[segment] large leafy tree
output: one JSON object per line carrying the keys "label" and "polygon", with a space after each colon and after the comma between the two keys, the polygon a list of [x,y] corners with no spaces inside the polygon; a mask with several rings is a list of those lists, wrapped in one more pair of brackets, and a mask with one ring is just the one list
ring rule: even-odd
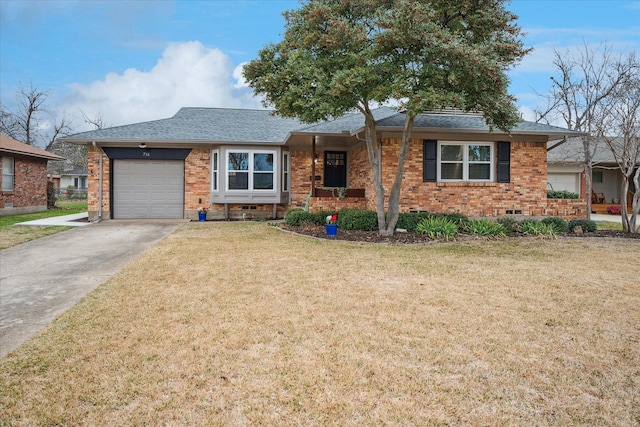
{"label": "large leafy tree", "polygon": [[[283,41],[268,45],[259,52],[259,58],[244,66],[245,77],[256,93],[264,95],[266,106],[274,106],[277,113],[286,117],[295,117],[310,123],[340,116],[349,111],[358,110],[364,115],[366,144],[373,175],[380,234],[392,234],[398,219],[401,183],[415,117],[422,112],[442,108],[456,108],[466,111],[481,111],[489,124],[508,131],[518,120],[513,98],[507,93],[508,81],[505,71],[528,53],[522,44],[520,28],[515,24],[516,17],[505,8],[506,0],[307,0],[299,9],[285,12],[286,25]],[[398,167],[388,196],[382,182],[379,148],[373,109],[376,104],[396,100],[406,117],[402,140],[398,153]]]}

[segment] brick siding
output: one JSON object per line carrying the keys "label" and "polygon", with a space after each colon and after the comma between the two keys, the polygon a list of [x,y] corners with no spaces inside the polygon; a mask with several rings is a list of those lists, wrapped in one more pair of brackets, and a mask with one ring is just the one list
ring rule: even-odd
{"label": "brick siding", "polygon": [[[18,156],[8,156],[14,158],[14,190],[5,192],[0,191],[0,209],[7,209],[7,203],[13,208],[24,212],[31,211],[47,210],[47,160],[42,159]],[[0,189],[2,178],[2,163],[0,160]],[[30,208],[27,210],[18,208]]]}
{"label": "brick siding", "polygon": [[[555,215],[567,218],[585,218],[584,200],[547,200],[546,144],[542,142],[512,142],[510,166],[511,170],[511,183],[485,182],[423,182],[422,141],[417,139],[412,141],[404,172],[401,195],[400,212],[423,211],[452,213],[457,212],[471,217],[484,216],[502,216],[506,215],[543,216]],[[322,198],[312,198],[310,209],[314,211],[339,209],[343,207],[359,207],[375,211],[375,195],[366,147],[361,147],[349,152],[349,188],[365,188],[365,200]],[[397,167],[397,155],[400,143],[399,139],[382,139],[383,185],[388,193],[393,183]],[[293,199],[300,200],[302,192],[297,192]],[[301,158],[300,162],[309,162],[310,156],[306,159]],[[292,186],[294,191],[300,187]],[[300,207],[299,203],[294,205]]]}
{"label": "brick siding", "polygon": [[[585,218],[584,200],[547,200],[546,144],[542,142],[511,142],[511,183],[485,182],[423,182],[422,140],[412,140],[408,158],[405,167],[400,206],[401,211],[459,212],[468,216],[503,216],[509,214],[528,216],[558,215],[567,218]],[[290,151],[291,169],[291,187],[289,205],[277,205],[277,216],[282,217],[288,208],[304,208],[309,201],[310,210],[337,210],[347,207],[375,210],[375,193],[366,147],[362,145],[350,151],[348,157],[348,187],[365,189],[365,198],[309,197],[311,186],[312,154],[310,150],[294,150]],[[196,219],[198,206],[207,206],[209,210],[208,219],[225,218],[225,206],[220,204],[210,205],[210,160],[211,151],[207,148],[194,148],[185,161],[185,218]],[[397,165],[397,155],[400,139],[382,139],[383,184],[387,192],[391,188]],[[98,170],[99,150],[89,146],[88,153],[89,182],[88,197],[90,220],[97,215],[98,193]],[[226,211],[230,218],[273,217],[273,204],[229,204]],[[103,164],[103,217],[109,218],[109,161],[105,154]],[[315,176],[323,176],[322,160],[316,163]],[[317,152],[318,160],[323,158],[323,152]],[[316,182],[316,186],[322,186],[322,179]]]}
{"label": "brick siding", "polygon": [[102,219],[110,219],[110,188],[109,181],[110,175],[109,171],[110,164],[108,156],[98,148],[89,145],[87,151],[87,161],[88,173],[87,194],[88,212],[89,220],[92,221],[98,218],[99,204],[99,195],[100,157],[102,156],[103,163],[102,174],[103,179],[102,188]]}

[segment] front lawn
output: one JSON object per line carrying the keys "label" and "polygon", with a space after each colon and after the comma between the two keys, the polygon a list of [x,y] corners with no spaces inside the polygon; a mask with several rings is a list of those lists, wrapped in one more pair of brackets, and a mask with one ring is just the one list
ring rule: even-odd
{"label": "front lawn", "polygon": [[312,239],[253,222],[191,222],[133,260],[128,266],[51,324],[45,331],[0,361],[0,420],[6,425],[578,425],[635,425],[640,419],[640,298],[638,240],[562,238],[553,240],[531,238],[500,241],[469,241],[416,246],[392,246]]}
{"label": "front lawn", "polygon": [[59,200],[56,205],[56,209],[51,209],[40,212],[25,214],[0,216],[0,249],[4,249],[10,247],[29,241],[70,229],[72,227],[62,226],[24,226],[14,227],[14,225],[19,223],[58,216],[75,214],[87,211],[87,200],[81,201],[76,200],[68,201],[61,201]]}

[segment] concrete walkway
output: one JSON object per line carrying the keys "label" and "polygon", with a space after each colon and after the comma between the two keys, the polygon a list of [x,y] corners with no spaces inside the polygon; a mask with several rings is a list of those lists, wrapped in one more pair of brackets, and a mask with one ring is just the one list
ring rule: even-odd
{"label": "concrete walkway", "polygon": [[49,226],[53,225],[58,226],[71,226],[75,227],[86,226],[91,224],[88,220],[88,211],[83,213],[74,214],[68,215],[58,216],[25,222],[16,224],[17,225],[32,226]]}
{"label": "concrete walkway", "polygon": [[[73,306],[82,298],[129,263],[131,259],[141,253],[189,220],[110,220],[75,228],[0,251],[0,358],[4,357],[49,324],[54,318]],[[66,222],[59,219],[55,225]]]}

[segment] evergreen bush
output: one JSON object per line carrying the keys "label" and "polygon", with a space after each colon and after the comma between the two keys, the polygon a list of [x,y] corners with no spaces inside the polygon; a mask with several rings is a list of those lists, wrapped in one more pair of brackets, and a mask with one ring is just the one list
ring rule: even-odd
{"label": "evergreen bush", "polygon": [[576,193],[564,190],[548,190],[547,193],[547,198],[552,199],[576,199],[580,198],[578,194]]}
{"label": "evergreen bush", "polygon": [[567,231],[568,230],[568,226],[567,221],[566,222],[563,218],[557,217],[546,217],[548,218],[544,218],[541,222],[544,224],[547,224],[552,225],[553,229],[554,229],[555,233],[563,233]]}
{"label": "evergreen bush", "polygon": [[595,222],[591,220],[583,219],[574,219],[568,222],[568,230],[573,231],[573,230],[576,226],[580,226],[584,232],[593,232],[597,231],[597,226]]}
{"label": "evergreen bush", "polygon": [[373,231],[378,230],[377,212],[373,211],[360,209],[343,209],[338,212],[338,219],[337,223],[339,228],[347,230],[354,230]]}
{"label": "evergreen bush", "polygon": [[324,224],[324,217],[320,217],[318,213],[311,213],[301,209],[291,209],[286,212],[284,220],[287,225],[294,226],[299,226],[306,223],[310,224],[321,225],[318,221],[319,218],[322,218],[321,224]]}
{"label": "evergreen bush", "polygon": [[396,228],[404,229],[410,232],[415,232],[417,226],[420,221],[426,218],[432,217],[434,214],[427,212],[410,212],[408,213],[400,213],[396,226]]}

